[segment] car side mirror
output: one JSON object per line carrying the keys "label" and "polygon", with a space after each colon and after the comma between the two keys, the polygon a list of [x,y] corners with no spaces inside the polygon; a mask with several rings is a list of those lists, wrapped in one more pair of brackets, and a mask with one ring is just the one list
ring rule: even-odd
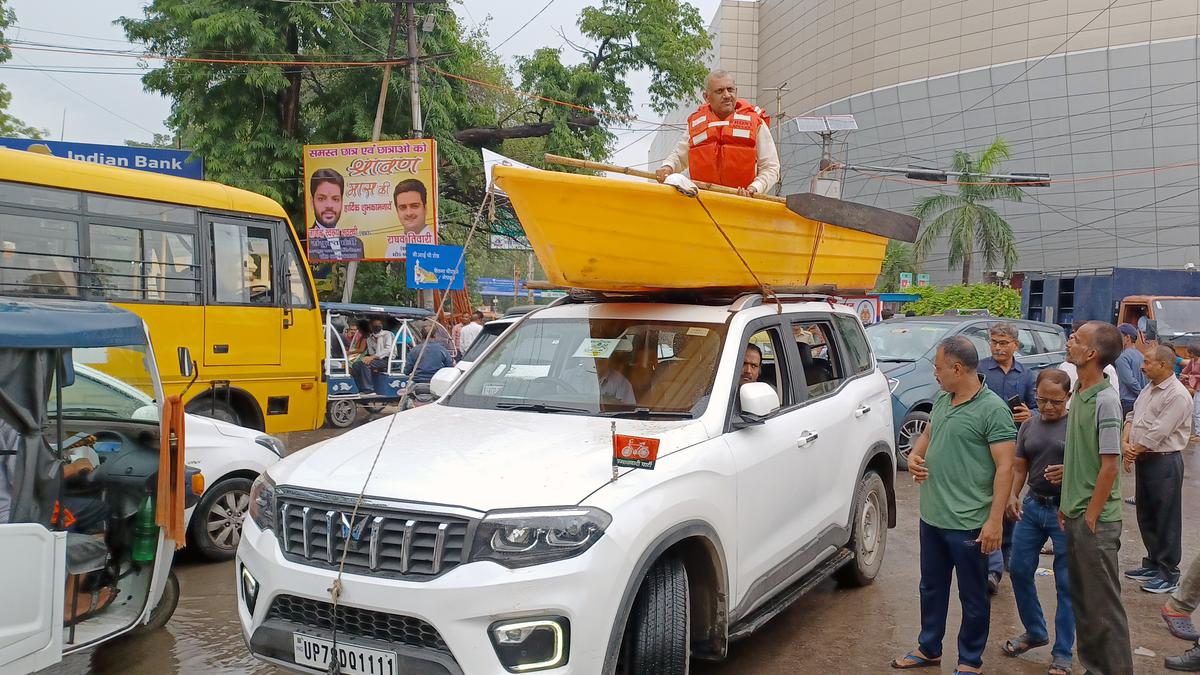
{"label": "car side mirror", "polygon": [[1144,333],[1144,337],[1147,341],[1159,339],[1157,320],[1147,319]]}
{"label": "car side mirror", "polygon": [[194,368],[194,364],[191,358],[189,348],[185,346],[178,347],[179,370],[182,377],[189,378],[193,375]]}
{"label": "car side mirror", "polygon": [[747,425],[754,424],[761,424],[768,416],[779,408],[781,404],[777,392],[769,384],[761,382],[753,382],[741,385],[739,389],[739,400],[740,416]]}
{"label": "car side mirror", "polygon": [[457,380],[462,373],[456,367],[446,367],[438,370],[432,378],[429,384],[430,392],[438,398],[443,397]]}

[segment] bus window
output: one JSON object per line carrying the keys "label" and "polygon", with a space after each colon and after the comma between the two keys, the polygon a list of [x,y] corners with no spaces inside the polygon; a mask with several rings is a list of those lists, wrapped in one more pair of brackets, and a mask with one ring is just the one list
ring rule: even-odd
{"label": "bus window", "polygon": [[200,297],[199,280],[199,267],[196,261],[194,235],[148,230],[143,233],[144,245],[144,259],[146,264],[145,285],[145,299],[186,304],[199,304]]}
{"label": "bus window", "polygon": [[64,210],[76,212],[80,211],[80,200],[79,193],[71,191],[17,184],[8,182],[0,182],[0,202],[42,209],[49,209]]}
{"label": "bus window", "polygon": [[299,265],[295,245],[287,234],[287,226],[281,222],[279,226],[284,233],[284,263],[288,281],[288,306],[292,308],[308,309],[313,306],[309,291],[309,285],[305,274]]}
{"label": "bus window", "polygon": [[272,254],[270,228],[220,222],[212,222],[214,265],[212,270],[215,300],[221,303],[267,305],[274,304],[271,264]]}
{"label": "bus window", "polygon": [[92,274],[90,294],[100,298],[118,300],[140,300],[141,256],[142,251],[140,230],[131,228],[92,224],[89,232],[90,254],[89,258]]}
{"label": "bus window", "polygon": [[89,194],[86,200],[86,208],[89,213],[103,215],[188,225],[194,225],[196,221],[196,211],[190,208],[156,202],[115,198]]}
{"label": "bus window", "polygon": [[[8,214],[0,214],[0,292],[76,296],[80,296],[79,271],[79,233],[78,222]],[[58,191],[40,191],[56,194]]]}

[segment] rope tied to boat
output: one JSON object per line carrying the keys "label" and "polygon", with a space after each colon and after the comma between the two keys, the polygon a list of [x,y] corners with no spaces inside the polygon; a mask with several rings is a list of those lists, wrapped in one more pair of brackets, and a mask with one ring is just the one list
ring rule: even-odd
{"label": "rope tied to boat", "polygon": [[[774,291],[767,285],[762,282],[720,224],[715,218],[700,196],[699,191],[694,192],[696,193],[689,195],[696,200],[710,220],[758,286],[764,298],[772,297],[776,297]],[[687,195],[687,193],[680,190],[681,193]]]}
{"label": "rope tied to boat", "polygon": [[[335,579],[328,589],[332,603],[330,659],[327,668],[327,675],[340,675],[341,667],[338,659],[337,642],[338,615],[341,595],[343,590],[342,578],[349,548],[350,535],[343,537],[342,550]],[[393,414],[376,451],[373,460],[357,496],[350,517],[350,522],[352,529],[364,499],[365,493],[390,434],[396,418],[403,410],[415,386],[410,379],[399,402],[399,411]],[[493,184],[489,183],[488,187],[465,240],[455,268],[455,276],[462,270],[467,249],[477,231],[485,213],[494,201]],[[422,343],[413,361],[413,373],[415,377],[416,368],[424,354],[434,333],[437,315],[444,314],[445,305],[451,294],[445,293],[442,298],[437,311],[431,318]]]}

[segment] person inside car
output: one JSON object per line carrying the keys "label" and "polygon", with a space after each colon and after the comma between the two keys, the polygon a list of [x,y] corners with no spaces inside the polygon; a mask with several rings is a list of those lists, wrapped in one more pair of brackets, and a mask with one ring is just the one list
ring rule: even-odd
{"label": "person inside car", "polygon": [[740,385],[757,382],[761,375],[763,357],[761,348],[753,343],[749,343],[746,347],[739,384]]}

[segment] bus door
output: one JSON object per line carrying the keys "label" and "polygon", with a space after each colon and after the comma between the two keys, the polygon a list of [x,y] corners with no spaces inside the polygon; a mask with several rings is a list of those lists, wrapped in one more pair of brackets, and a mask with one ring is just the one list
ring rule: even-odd
{"label": "bus door", "polygon": [[205,227],[211,246],[212,263],[209,267],[209,291],[211,295],[205,310],[204,342],[204,366],[280,365],[284,314],[274,268],[278,256],[271,223],[227,216],[205,214]]}

